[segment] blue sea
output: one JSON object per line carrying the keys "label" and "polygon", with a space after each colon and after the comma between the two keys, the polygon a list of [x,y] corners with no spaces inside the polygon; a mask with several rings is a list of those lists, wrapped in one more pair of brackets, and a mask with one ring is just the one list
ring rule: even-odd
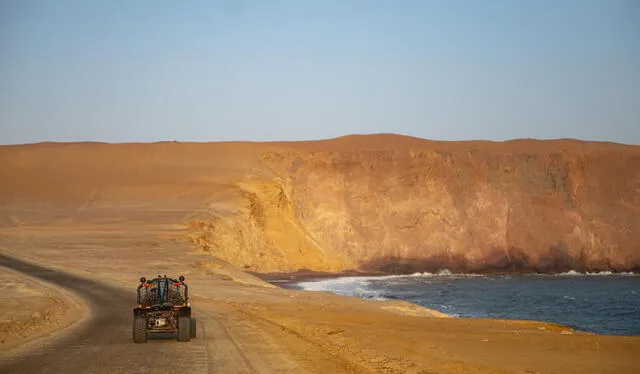
{"label": "blue sea", "polygon": [[552,275],[484,275],[454,274],[444,271],[437,274],[421,273],[403,276],[396,275],[376,277],[360,276],[323,279],[290,284],[284,287],[317,291],[328,291],[343,295],[379,300],[396,299],[407,301],[457,317],[537,320],[558,323],[581,331],[612,335],[640,335],[640,274],[627,273],[617,274],[607,273],[586,274],[574,272]]}

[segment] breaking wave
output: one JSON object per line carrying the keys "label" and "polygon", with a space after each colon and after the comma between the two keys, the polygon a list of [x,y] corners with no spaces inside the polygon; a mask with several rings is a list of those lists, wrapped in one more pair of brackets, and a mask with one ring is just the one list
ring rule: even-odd
{"label": "breaking wave", "polygon": [[370,276],[354,276],[304,281],[288,285],[292,288],[326,292],[372,300],[385,300],[394,299],[407,301],[457,317],[537,320],[559,323],[579,330],[604,334],[625,335],[640,335],[640,274],[631,272],[621,273],[607,271],[599,272],[585,272],[571,271],[554,274],[491,275],[471,274],[458,274],[445,270],[437,273],[417,273],[405,275]]}
{"label": "breaking wave", "polygon": [[552,274],[555,276],[566,276],[570,277],[573,276],[579,277],[584,276],[640,276],[640,273],[626,272],[613,272],[609,271],[593,272],[579,272],[571,270],[563,273]]}
{"label": "breaking wave", "polygon": [[[510,279],[513,275],[488,275],[469,273],[453,273],[447,269],[434,273],[426,272],[401,275],[369,276],[353,276],[341,277],[319,280],[304,281],[296,283],[296,287],[302,289],[310,291],[326,291],[344,295],[370,299],[383,300],[396,297],[392,295],[386,295],[378,290],[373,283],[400,281],[412,279],[430,279],[430,278],[442,280],[447,279],[456,280],[454,279],[477,278],[494,279],[499,278],[506,279]],[[551,276],[560,277],[601,277],[624,276],[640,276],[640,273],[603,271],[599,272],[579,272],[573,270],[555,274],[526,274],[522,276],[545,277]]]}
{"label": "breaking wave", "polygon": [[372,287],[372,283],[383,282],[391,282],[395,280],[403,280],[423,278],[436,278],[443,279],[448,278],[453,279],[460,278],[483,277],[485,275],[477,274],[473,274],[453,273],[446,269],[435,273],[425,272],[422,273],[418,272],[412,274],[400,275],[370,276],[354,276],[342,277],[320,280],[305,281],[296,283],[296,287],[309,291],[327,291],[342,295],[377,300],[384,300],[398,298],[393,295],[386,294]]}

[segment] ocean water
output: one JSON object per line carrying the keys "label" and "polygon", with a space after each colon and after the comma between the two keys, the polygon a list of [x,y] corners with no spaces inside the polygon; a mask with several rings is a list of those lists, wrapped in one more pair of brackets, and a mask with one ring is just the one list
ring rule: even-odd
{"label": "ocean water", "polygon": [[519,319],[555,322],[581,331],[612,335],[640,335],[640,274],[625,273],[621,274],[604,273],[586,274],[571,272],[554,275],[478,275],[454,274],[444,271],[438,274],[420,273],[404,276],[360,277],[344,277],[302,282],[286,285],[290,288],[333,292],[338,294],[370,299],[398,299],[414,303],[458,317]]}

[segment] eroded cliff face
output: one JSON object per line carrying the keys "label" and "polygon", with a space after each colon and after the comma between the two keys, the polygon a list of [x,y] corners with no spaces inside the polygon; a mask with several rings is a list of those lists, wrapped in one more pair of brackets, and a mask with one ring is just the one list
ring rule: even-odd
{"label": "eroded cliff face", "polygon": [[337,272],[345,269],[344,256],[339,252],[317,242],[297,213],[291,197],[291,186],[286,184],[277,176],[272,179],[251,179],[237,182],[234,198],[224,201],[215,201],[208,205],[205,212],[201,212],[187,222],[189,228],[188,239],[198,249],[221,258],[234,264],[243,269],[260,272],[288,272],[302,269],[324,270]]}
{"label": "eroded cliff face", "polygon": [[439,270],[464,271],[551,272],[573,270],[640,271],[640,146],[572,141],[441,142],[391,135],[372,136],[353,136],[318,142],[264,143],[48,144],[0,147],[0,228],[10,231],[45,225],[88,226],[94,231],[112,224],[132,230],[141,227],[181,229],[182,237],[194,248],[227,261],[243,269],[262,272],[295,271],[301,269],[324,271],[364,270],[408,273]]}
{"label": "eroded cliff face", "polygon": [[237,200],[245,212],[228,221],[216,217],[200,237],[208,246],[229,247],[224,241],[234,231],[242,261],[234,262],[257,271],[292,271],[300,268],[335,271],[351,269],[407,273],[442,270],[479,272],[496,271],[518,272],[597,271],[603,270],[626,271],[640,269],[640,153],[637,147],[614,147],[607,149],[588,149],[588,144],[567,149],[530,149],[514,146],[507,152],[488,149],[458,149],[449,151],[440,149],[383,149],[308,151],[293,150],[262,153],[263,166],[274,174],[237,185],[244,195]]}

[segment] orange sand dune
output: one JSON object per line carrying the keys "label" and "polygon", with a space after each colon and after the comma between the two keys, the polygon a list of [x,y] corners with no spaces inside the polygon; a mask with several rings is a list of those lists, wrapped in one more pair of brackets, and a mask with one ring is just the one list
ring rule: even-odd
{"label": "orange sand dune", "polygon": [[[303,269],[326,271],[358,270],[404,272],[446,269],[461,271],[492,271],[639,270],[640,262],[640,146],[566,140],[517,140],[506,142],[440,142],[390,134],[354,135],[321,141],[260,143],[248,142],[197,143],[163,142],[148,144],[46,143],[0,147],[0,222],[4,225],[28,225],[37,222],[77,221],[81,224],[110,219],[152,222],[156,220],[184,227],[184,236],[198,249],[218,256],[246,269],[261,272],[292,271]],[[153,217],[153,212],[162,208],[162,217]]]}

